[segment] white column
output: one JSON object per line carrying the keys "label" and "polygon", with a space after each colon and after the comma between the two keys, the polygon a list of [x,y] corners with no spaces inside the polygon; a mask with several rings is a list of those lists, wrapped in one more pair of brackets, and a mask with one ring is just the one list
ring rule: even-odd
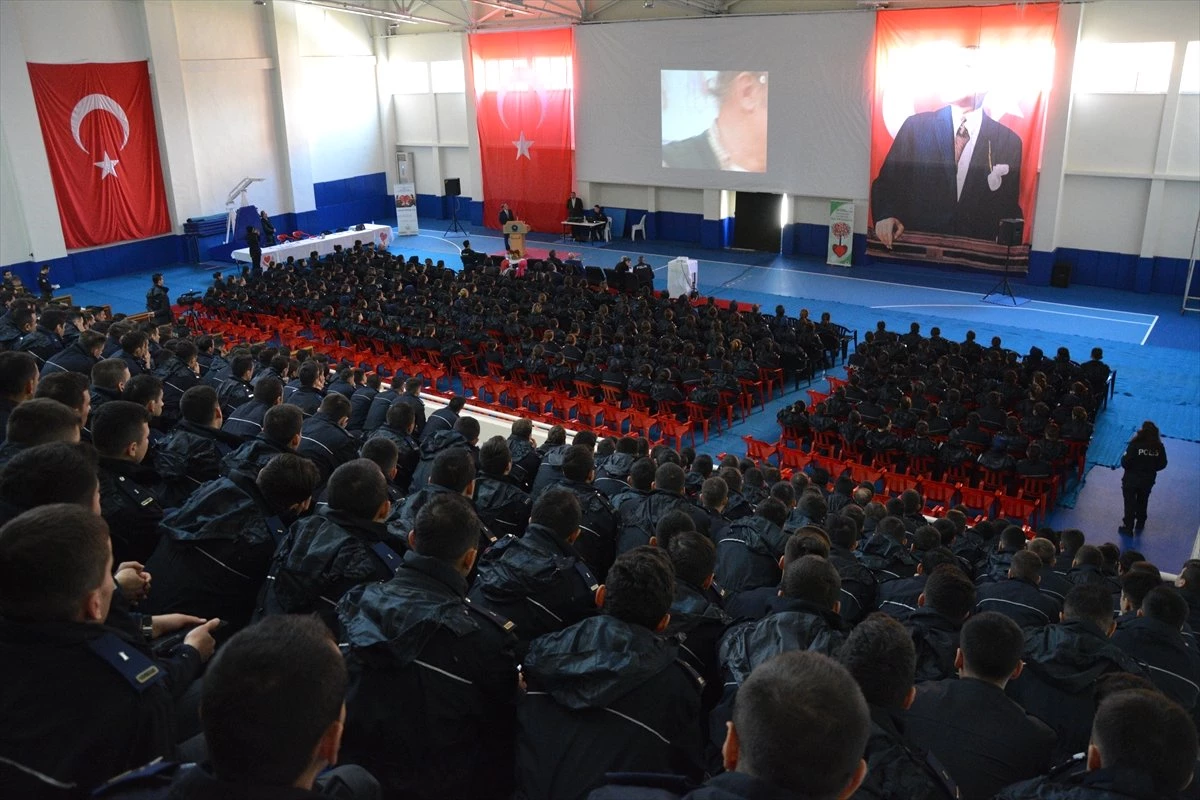
{"label": "white column", "polygon": [[21,217],[26,228],[31,260],[44,261],[65,257],[66,251],[51,175],[26,64],[26,57],[22,38],[20,4],[0,1],[0,105],[3,109],[0,124],[11,159],[12,173],[17,191],[16,196],[2,198],[0,202],[21,204]]}
{"label": "white column", "polygon": [[143,0],[150,58],[150,75],[155,98],[154,107],[161,154],[161,161],[171,217],[177,231],[187,218],[203,214],[196,163],[186,99],[174,4]]}
{"label": "white column", "polygon": [[277,94],[276,102],[282,124],[278,144],[281,149],[285,171],[285,194],[291,201],[291,210],[300,213],[316,209],[310,151],[305,115],[303,66],[300,51],[296,5],[291,2],[276,2],[272,0],[269,7],[273,34],[272,41],[276,66]]}
{"label": "white column", "polygon": [[[1059,221],[1067,210],[1061,208],[1067,161],[1067,143],[1070,126],[1072,95],[1072,80],[1075,58],[1084,10],[1082,5],[1063,4],[1059,7],[1057,28],[1054,36],[1055,66],[1049,94],[1041,156],[1041,163],[1031,244],[1035,251],[1048,252],[1057,249]],[[1029,164],[1027,168],[1036,168],[1036,164]]]}

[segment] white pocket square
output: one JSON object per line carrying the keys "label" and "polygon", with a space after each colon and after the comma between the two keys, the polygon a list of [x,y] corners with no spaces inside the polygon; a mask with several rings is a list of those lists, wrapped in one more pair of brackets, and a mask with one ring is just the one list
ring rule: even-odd
{"label": "white pocket square", "polygon": [[1002,178],[1009,173],[1009,165],[1005,164],[996,164],[989,174],[987,180],[989,188],[993,192],[998,190],[1002,184]]}

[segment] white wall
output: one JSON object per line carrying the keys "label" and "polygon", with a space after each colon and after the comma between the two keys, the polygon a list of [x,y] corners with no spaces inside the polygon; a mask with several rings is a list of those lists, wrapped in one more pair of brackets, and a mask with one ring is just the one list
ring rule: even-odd
{"label": "white wall", "polygon": [[449,91],[435,86],[431,76],[434,62],[458,62],[467,74],[467,38],[464,34],[446,33],[387,38],[388,82],[386,88],[393,102],[396,145],[414,154],[414,175],[418,194],[444,194],[443,179],[460,178],[463,195],[482,200],[481,174],[473,99],[467,91]]}
{"label": "white wall", "polygon": [[1200,95],[1179,93],[1186,42],[1200,40],[1200,4],[1190,0],[1158,0],[1150,2],[1115,1],[1083,4],[1078,47],[1109,43],[1164,42],[1175,49],[1168,87],[1155,93],[1073,91],[1064,150],[1055,246],[1154,256],[1188,258],[1200,208]]}
{"label": "white wall", "polygon": [[11,163],[11,156],[6,138],[0,130],[0,264],[18,263],[30,259],[29,238],[18,197],[18,191]]}
{"label": "white wall", "polygon": [[384,171],[383,147],[376,79],[376,68],[371,23],[367,18],[308,6],[296,6],[296,17],[299,31],[304,93],[304,117],[309,128],[309,148],[313,181],[317,183]]}

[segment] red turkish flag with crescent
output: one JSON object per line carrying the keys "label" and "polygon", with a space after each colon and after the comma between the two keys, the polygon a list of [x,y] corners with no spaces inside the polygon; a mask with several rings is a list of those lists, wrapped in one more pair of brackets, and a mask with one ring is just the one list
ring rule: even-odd
{"label": "red turkish flag with crescent", "polygon": [[170,221],[161,167],[147,61],[123,63],[27,64],[55,191],[66,247],[74,249],[170,233]]}
{"label": "red turkish flag with crescent", "polygon": [[484,223],[499,228],[498,214],[501,203],[507,202],[517,218],[525,221],[534,230],[557,233],[566,214],[566,199],[574,184],[574,120],[573,116],[574,48],[572,28],[537,31],[471,34],[470,43],[484,193]]}

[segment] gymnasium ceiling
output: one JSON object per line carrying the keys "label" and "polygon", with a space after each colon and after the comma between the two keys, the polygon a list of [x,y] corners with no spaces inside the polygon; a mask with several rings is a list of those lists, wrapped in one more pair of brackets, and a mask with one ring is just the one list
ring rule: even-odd
{"label": "gymnasium ceiling", "polygon": [[[871,11],[882,8],[892,9],[992,5],[1033,2],[1059,2],[1055,0],[294,0],[307,4],[377,18],[391,35],[408,35],[417,33],[532,28],[581,24],[746,15],[769,15],[840,11]],[[1080,3],[1087,0],[1066,0]]]}

